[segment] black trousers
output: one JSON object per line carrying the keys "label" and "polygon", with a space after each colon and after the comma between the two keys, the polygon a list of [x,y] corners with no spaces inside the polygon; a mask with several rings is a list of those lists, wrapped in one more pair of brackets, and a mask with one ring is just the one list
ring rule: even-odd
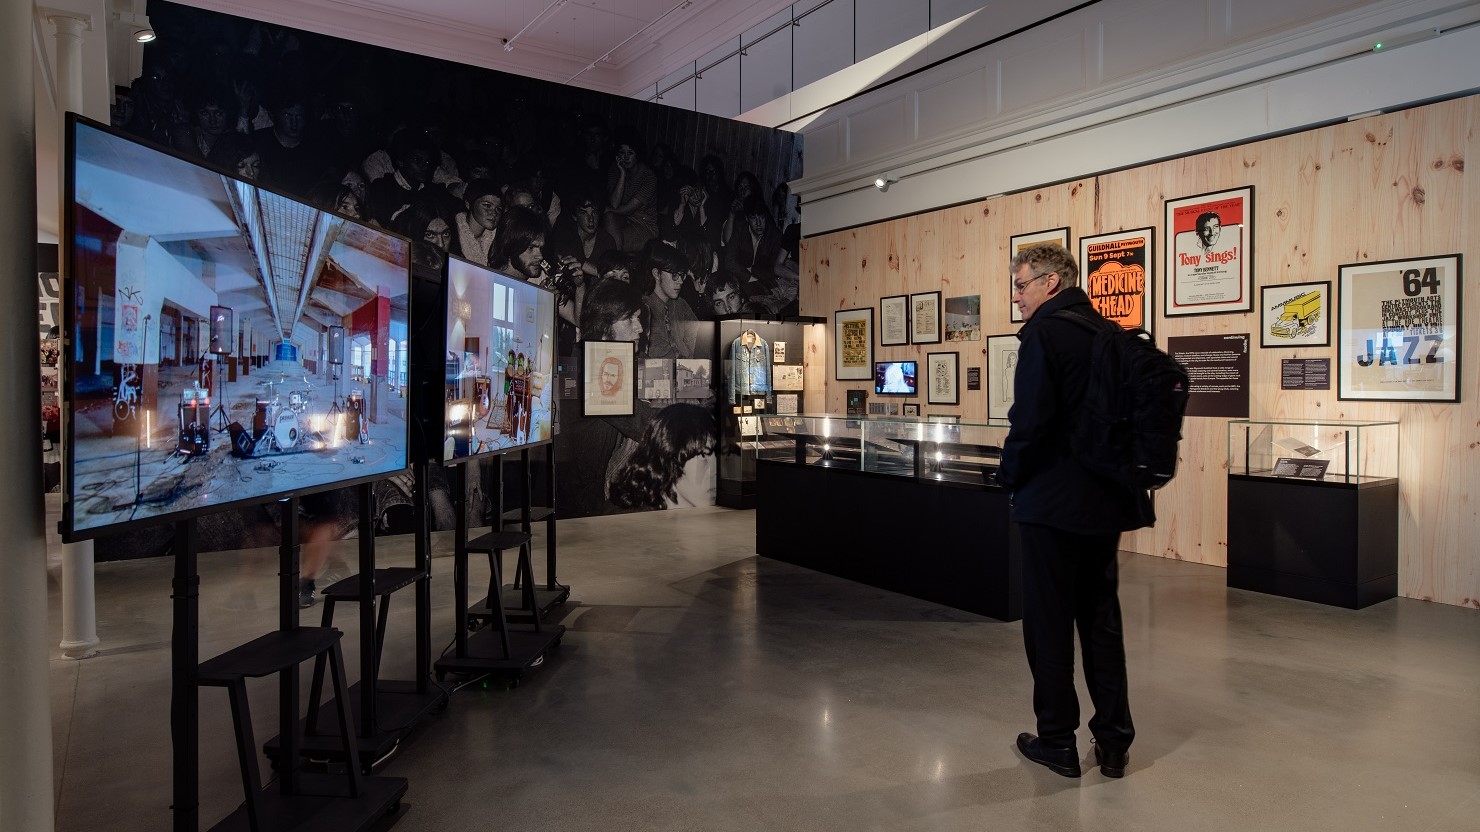
{"label": "black trousers", "polygon": [[1081,721],[1074,680],[1074,631],[1078,630],[1086,680],[1095,712],[1088,725],[1100,748],[1113,752],[1127,751],[1135,736],[1128,700],[1122,620],[1118,594],[1118,533],[1086,535],[1034,524],[1020,524],[1023,564],[1024,643],[1034,682],[1033,701],[1039,735],[1048,747],[1075,748],[1075,733]]}

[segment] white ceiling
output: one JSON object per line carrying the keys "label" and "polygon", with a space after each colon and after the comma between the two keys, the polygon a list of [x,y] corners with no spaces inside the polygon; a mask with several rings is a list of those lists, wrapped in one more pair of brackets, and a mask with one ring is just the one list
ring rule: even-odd
{"label": "white ceiling", "polygon": [[790,5],[793,0],[184,0],[184,4],[411,52],[624,95],[634,95],[680,67],[708,53]]}

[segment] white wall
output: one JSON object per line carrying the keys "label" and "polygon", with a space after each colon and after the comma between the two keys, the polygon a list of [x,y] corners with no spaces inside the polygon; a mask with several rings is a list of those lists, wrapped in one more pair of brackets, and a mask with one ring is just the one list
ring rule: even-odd
{"label": "white wall", "polygon": [[[852,99],[843,101],[874,78],[894,76],[1003,27],[1002,12],[991,7],[891,50],[742,116],[745,120],[798,130],[805,135],[805,176],[791,185],[804,201],[803,232],[810,235],[1325,123],[1361,113],[1480,90],[1480,53],[1472,27],[1480,18],[1480,3],[1451,0],[1205,0],[1106,0]],[[883,195],[871,187],[875,176],[888,171],[901,179]]]}

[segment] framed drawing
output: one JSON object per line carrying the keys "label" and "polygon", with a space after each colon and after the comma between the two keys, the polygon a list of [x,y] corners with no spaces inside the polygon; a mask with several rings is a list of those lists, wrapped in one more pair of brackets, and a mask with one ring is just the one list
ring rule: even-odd
{"label": "framed drawing", "polygon": [[1260,287],[1261,322],[1260,327],[1260,348],[1290,348],[1310,346],[1329,346],[1329,317],[1331,290],[1331,282],[1279,284]]}
{"label": "framed drawing", "polygon": [[879,341],[881,346],[905,345],[909,343],[909,298],[905,295],[883,297],[880,301],[880,318]]}
{"label": "framed drawing", "polygon": [[1339,307],[1337,376],[1339,400],[1458,402],[1460,398],[1461,314],[1461,254],[1447,256],[1343,265],[1339,267],[1338,290]]}
{"label": "framed drawing", "polygon": [[911,342],[917,344],[928,344],[942,342],[941,291],[915,293],[909,296]]}
{"label": "framed drawing", "polygon": [[799,364],[795,365],[779,364],[773,366],[773,386],[776,391],[800,391],[804,389],[804,366]]}
{"label": "framed drawing", "polygon": [[585,341],[583,345],[582,389],[581,394],[582,416],[625,416],[634,414],[637,387],[635,376],[635,342]]}
{"label": "framed drawing", "polygon": [[987,338],[987,368],[988,419],[992,421],[1006,421],[1015,398],[1015,380],[1019,343],[1015,334],[992,336]]}
{"label": "framed drawing", "polygon": [[1081,270],[1081,285],[1095,307],[1103,316],[1127,329],[1141,328],[1152,333],[1152,288],[1154,284],[1154,228],[1146,228],[1082,237],[1079,241],[1079,262]]}
{"label": "framed drawing", "polygon": [[920,417],[920,405],[917,403],[905,403],[903,406],[903,415],[907,417]]}
{"label": "framed drawing", "polygon": [[937,353],[927,353],[927,403],[932,404],[959,405],[959,354],[955,352],[947,352]]}
{"label": "framed drawing", "polygon": [[1254,189],[1249,187],[1166,200],[1164,226],[1167,235],[1165,313],[1167,317],[1245,312],[1252,310]]}
{"label": "framed drawing", "polygon": [[776,396],[776,412],[780,415],[792,415],[799,413],[799,395],[795,393],[778,393]]}
{"label": "framed drawing", "polygon": [[[1055,243],[1068,249],[1072,237],[1070,227],[1063,227],[1010,236],[1009,242],[1009,255],[1015,256],[1026,248],[1043,243]],[[1012,275],[1008,274],[1006,289],[1009,297],[1010,321],[1014,323],[1024,322],[1020,310],[1011,302],[1012,290]]]}
{"label": "framed drawing", "polygon": [[873,308],[840,310],[834,313],[835,363],[835,380],[865,380],[873,378]]}

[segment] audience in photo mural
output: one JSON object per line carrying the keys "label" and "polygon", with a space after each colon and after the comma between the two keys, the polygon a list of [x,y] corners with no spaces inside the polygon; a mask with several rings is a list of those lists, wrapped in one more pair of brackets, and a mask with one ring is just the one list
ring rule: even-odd
{"label": "audience in photo mural", "polygon": [[[145,71],[113,107],[114,125],[321,207],[411,237],[417,262],[438,267],[449,253],[544,286],[558,297],[559,354],[569,361],[583,338],[635,340],[639,369],[646,359],[709,358],[711,346],[697,338],[693,322],[727,314],[794,315],[798,288],[799,215],[784,181],[767,183],[750,170],[727,170],[723,146],[650,144],[639,125],[617,124],[523,92],[494,89],[502,76],[486,70],[438,73],[429,60],[397,55],[401,66],[430,68],[386,87],[360,81],[372,73],[373,47],[300,34],[277,26],[195,16],[190,38],[165,38],[145,51]],[[602,482],[571,491],[566,516],[682,504],[691,494],[674,492],[673,478],[713,451],[714,419],[693,414],[694,402],[648,400],[633,418],[588,421],[562,413],[563,439],[603,446],[579,451],[606,454]],[[613,499],[611,484],[639,447],[645,470],[664,470],[639,497],[628,491]],[[683,460],[652,461],[674,441],[670,424],[684,424]],[[694,439],[695,425],[707,419],[709,441]],[[658,413],[683,404],[679,411],[649,425]]]}

